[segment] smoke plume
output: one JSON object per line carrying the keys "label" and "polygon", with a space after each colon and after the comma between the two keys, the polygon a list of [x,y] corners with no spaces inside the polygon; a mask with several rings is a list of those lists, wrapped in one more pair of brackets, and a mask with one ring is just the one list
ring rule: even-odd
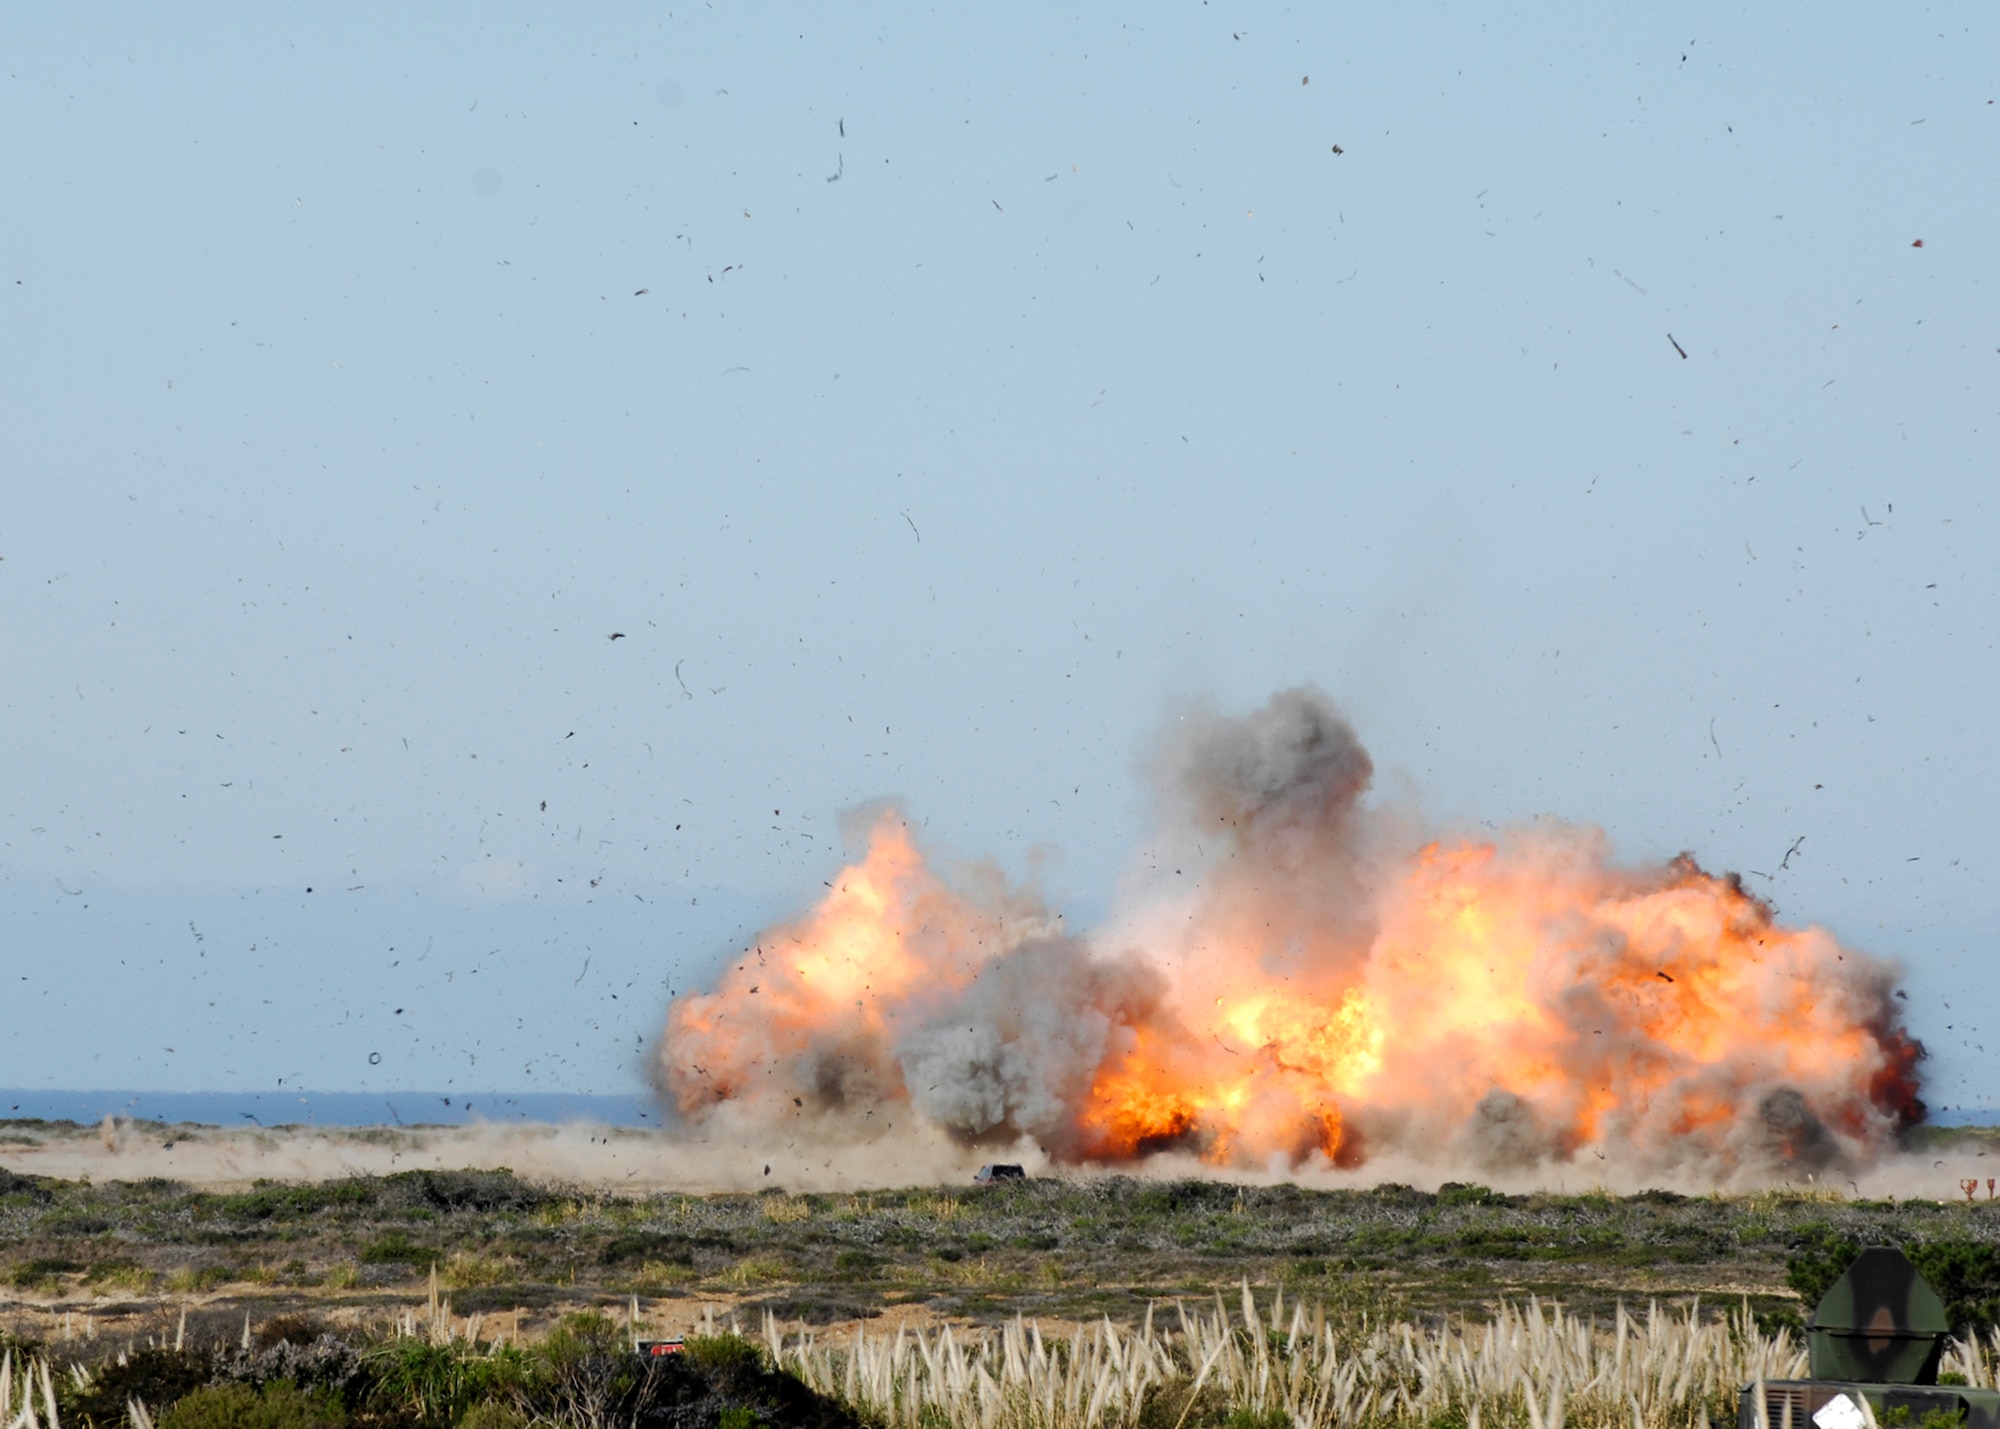
{"label": "smoke plume", "polygon": [[1159,757],[1163,817],[1178,876],[1094,935],[1081,938],[989,863],[942,874],[895,810],[877,813],[863,855],[802,918],[764,932],[707,991],[676,1002],[658,1052],[657,1082],[688,1125],[842,1147],[885,1135],[898,1121],[962,1146],[1074,1164],[1134,1164],[1155,1156],[1281,1174],[1409,1165],[1528,1180],[1565,1165],[1696,1184],[1751,1182],[1867,1166],[1923,1113],[1917,1071],[1922,1051],[1900,1025],[1891,966],[1838,944],[1824,929],[1785,927],[1732,876],[1710,876],[1687,855],[1655,867],[1616,864],[1599,830],[1550,820],[1491,839],[1417,838],[1407,817],[1366,802],[1374,767],[1351,727],[1318,691],[1295,688],[1241,719],[1209,714],[1182,724]]}

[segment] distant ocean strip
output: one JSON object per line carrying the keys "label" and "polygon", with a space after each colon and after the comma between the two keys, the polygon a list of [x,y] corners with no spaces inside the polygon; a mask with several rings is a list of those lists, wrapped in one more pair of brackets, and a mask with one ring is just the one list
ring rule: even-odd
{"label": "distant ocean strip", "polygon": [[663,1121],[653,1100],[642,1092],[617,1095],[554,1093],[322,1092],[282,1090],[255,1092],[183,1092],[88,1090],[0,1089],[0,1122],[25,1119],[97,1125],[108,1115],[123,1119],[223,1127],[297,1125],[341,1127],[585,1122],[604,1126],[659,1127]]}
{"label": "distant ocean strip", "polygon": [[[664,1123],[655,1102],[645,1094],[366,1092],[190,1092],[0,1089],[0,1121],[31,1119],[96,1125],[109,1115],[122,1119],[225,1127],[292,1124],[349,1127],[396,1125],[463,1125],[479,1123],[584,1123],[622,1127],[658,1127]],[[1930,1124],[1945,1126],[2000,1126],[2000,1107],[1933,1108]]]}

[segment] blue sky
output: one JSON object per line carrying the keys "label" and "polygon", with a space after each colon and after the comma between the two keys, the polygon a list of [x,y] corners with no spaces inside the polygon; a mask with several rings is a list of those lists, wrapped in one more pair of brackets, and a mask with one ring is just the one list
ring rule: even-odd
{"label": "blue sky", "polygon": [[0,19],[0,458],[1,738],[13,756],[0,807],[0,965],[12,1009],[0,1085],[622,1090],[672,988],[697,982],[744,932],[807,898],[838,860],[840,810],[896,795],[940,848],[1036,870],[1079,924],[1104,913],[1148,828],[1150,741],[1193,701],[1239,709],[1300,681],[1332,692],[1374,751],[1383,782],[1452,827],[1556,815],[1601,823],[1634,860],[1689,850],[1854,944],[1904,960],[1939,1100],[2000,1101],[1977,1011],[1994,999],[1995,405],[2000,319],[1992,282],[2000,125],[1993,16],[1976,6],[1757,13],[1734,7],[1344,8],[1181,4],[1119,10],[764,7],[46,8]]}

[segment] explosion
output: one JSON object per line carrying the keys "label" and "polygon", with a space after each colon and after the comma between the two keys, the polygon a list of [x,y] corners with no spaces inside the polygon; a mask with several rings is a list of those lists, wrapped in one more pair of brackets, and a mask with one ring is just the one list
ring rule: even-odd
{"label": "explosion", "polygon": [[1384,1156],[1500,1174],[1593,1157],[1636,1172],[1715,1181],[1862,1166],[1921,1118],[1917,1044],[1899,1022],[1892,966],[1842,946],[1824,929],[1786,927],[1733,876],[1708,875],[1687,855],[1653,868],[1616,865],[1599,830],[1549,821],[1490,840],[1413,839],[1401,818],[1363,804],[1373,766],[1351,728],[1316,691],[1292,690],[1245,719],[1203,718],[1173,744],[1164,765],[1169,834],[1184,891],[1152,899],[1092,938],[1072,937],[1036,898],[983,864],[949,877],[925,858],[894,810],[878,815],[861,861],[842,871],[810,914],[762,934],[712,990],[676,1002],[659,1051],[658,1082],[690,1123],[729,1113],[772,1129],[804,1122],[833,1137],[867,1136],[911,1116],[970,1146],[1034,1145],[1053,1162],[1119,1164],[1170,1151],[1224,1166],[1284,1172],[1355,1167]]}

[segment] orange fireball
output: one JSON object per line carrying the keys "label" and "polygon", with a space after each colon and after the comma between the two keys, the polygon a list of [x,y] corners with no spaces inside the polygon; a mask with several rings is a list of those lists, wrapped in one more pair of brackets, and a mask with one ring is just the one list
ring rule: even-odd
{"label": "orange fireball", "polygon": [[1116,947],[1061,936],[1058,922],[992,872],[953,883],[930,866],[893,813],[876,824],[864,859],[840,873],[810,915],[762,934],[709,991],[676,1004],[662,1046],[663,1083],[688,1119],[728,1103],[769,1121],[807,1115],[849,1125],[902,1105],[968,1145],[1031,1141],[1055,1159],[1121,1164],[1167,1150],[1253,1168],[1352,1167],[1381,1151],[1496,1172],[1593,1155],[1638,1168],[1720,1178],[1861,1162],[1922,1116],[1917,1070],[1923,1049],[1900,1027],[1892,969],[1814,928],[1786,928],[1733,877],[1710,876],[1686,856],[1649,869],[1616,865],[1597,830],[1549,821],[1488,841],[1436,841],[1398,853],[1392,838],[1403,822],[1375,818],[1361,801],[1372,768],[1346,724],[1312,691],[1289,691],[1246,719],[1198,723],[1185,737],[1171,788],[1206,858],[1194,893],[1127,916]]}

